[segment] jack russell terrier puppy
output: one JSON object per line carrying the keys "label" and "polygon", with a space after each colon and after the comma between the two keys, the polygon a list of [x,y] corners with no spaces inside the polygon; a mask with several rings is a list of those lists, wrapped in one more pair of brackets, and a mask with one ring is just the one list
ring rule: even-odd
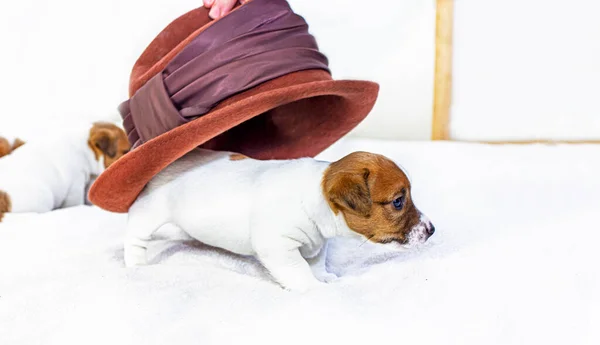
{"label": "jack russell terrier puppy", "polygon": [[124,259],[127,267],[146,264],[146,250],[153,233],[164,224],[173,224],[203,243],[239,254],[255,256],[278,283],[287,289],[301,292],[337,277],[325,269],[327,240],[336,236],[358,236],[376,243],[386,244],[399,248],[425,242],[435,231],[434,226],[417,208],[411,198],[411,185],[406,175],[395,163],[383,156],[364,152],[355,152],[333,163],[318,161],[310,158],[264,161],[251,159],[239,154],[196,149],[173,163],[152,179],[130,208],[124,246]]}
{"label": "jack russell terrier puppy", "polygon": [[92,177],[99,174],[129,150],[130,146],[125,133],[121,128],[109,123],[99,122],[81,129],[73,129],[57,136],[35,142],[29,142],[10,154],[0,159],[0,222],[5,213],[12,212],[16,213],[27,212],[43,213],[59,208],[83,205],[85,201],[85,190]]}

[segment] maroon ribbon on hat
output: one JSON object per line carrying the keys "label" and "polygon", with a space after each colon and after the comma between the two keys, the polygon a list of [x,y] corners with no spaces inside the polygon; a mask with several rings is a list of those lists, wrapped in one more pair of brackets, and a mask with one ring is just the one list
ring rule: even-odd
{"label": "maroon ribbon on hat", "polygon": [[220,19],[192,40],[165,68],[146,83],[127,101],[121,104],[119,108],[129,140],[134,148],[157,136],[207,113],[220,102],[229,97],[252,88],[262,83],[293,72],[311,69],[321,69],[329,72],[327,58],[320,52],[313,36],[308,33],[308,26],[303,18],[293,12],[286,0],[253,0]]}

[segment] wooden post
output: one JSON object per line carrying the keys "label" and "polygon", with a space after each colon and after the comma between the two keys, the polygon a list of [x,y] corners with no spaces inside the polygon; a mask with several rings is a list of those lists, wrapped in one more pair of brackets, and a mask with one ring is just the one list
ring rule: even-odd
{"label": "wooden post", "polygon": [[437,0],[436,15],[436,38],[435,42],[436,48],[434,84],[434,97],[432,127],[432,140],[450,140],[449,128],[452,88],[452,78],[453,26],[454,0]]}

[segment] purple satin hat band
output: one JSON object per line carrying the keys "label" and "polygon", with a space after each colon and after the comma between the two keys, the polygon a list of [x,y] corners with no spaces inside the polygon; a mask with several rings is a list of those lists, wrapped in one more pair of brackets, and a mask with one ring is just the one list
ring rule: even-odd
{"label": "purple satin hat band", "polygon": [[308,33],[308,26],[302,17],[294,14],[285,0],[253,0],[232,12],[209,27],[195,38],[159,73],[152,78],[127,101],[121,104],[119,108],[129,140],[134,148],[151,139],[207,113],[221,101],[265,82],[290,73],[312,69],[320,69],[329,72],[327,58],[320,52],[313,36]]}

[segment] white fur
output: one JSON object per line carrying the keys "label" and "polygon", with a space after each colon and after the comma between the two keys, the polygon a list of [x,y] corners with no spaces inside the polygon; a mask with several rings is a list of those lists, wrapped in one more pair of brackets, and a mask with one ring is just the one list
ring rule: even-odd
{"label": "white fur", "polygon": [[11,200],[12,212],[47,212],[58,208],[82,205],[85,201],[85,189],[90,180],[91,176],[100,174],[104,168],[103,162],[97,160],[88,144],[90,126],[86,128],[73,128],[62,133],[54,133],[44,138],[29,140],[22,146],[9,155],[0,158],[0,189],[8,194]]}
{"label": "white fur", "polygon": [[146,249],[153,233],[167,223],[178,226],[191,236],[206,244],[239,254],[256,256],[279,283],[289,290],[304,291],[336,277],[327,271],[325,265],[327,239],[339,236],[361,236],[349,229],[341,213],[336,216],[323,196],[321,184],[324,172],[330,163],[307,158],[282,161],[260,161],[249,159],[231,161],[229,152],[218,152],[198,149],[181,158],[154,177],[130,208],[124,250],[125,262],[128,267],[146,264]]}

